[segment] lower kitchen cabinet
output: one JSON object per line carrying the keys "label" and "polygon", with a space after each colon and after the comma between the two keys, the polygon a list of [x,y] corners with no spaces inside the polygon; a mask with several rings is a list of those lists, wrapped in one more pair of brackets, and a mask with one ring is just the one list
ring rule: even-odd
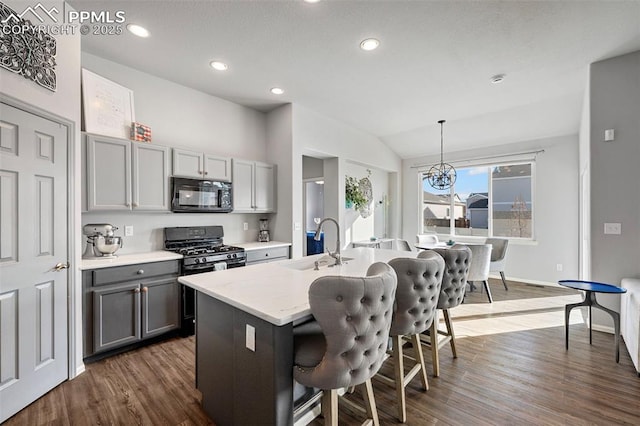
{"label": "lower kitchen cabinet", "polygon": [[246,253],[247,258],[246,261],[246,265],[248,266],[256,264],[271,262],[285,259],[289,259],[290,255],[290,246],[282,246],[280,247],[270,247],[257,249],[247,250]]}
{"label": "lower kitchen cabinet", "polygon": [[180,287],[177,281],[179,266],[178,261],[167,261],[83,271],[84,358],[114,349],[137,343],[180,328]]}

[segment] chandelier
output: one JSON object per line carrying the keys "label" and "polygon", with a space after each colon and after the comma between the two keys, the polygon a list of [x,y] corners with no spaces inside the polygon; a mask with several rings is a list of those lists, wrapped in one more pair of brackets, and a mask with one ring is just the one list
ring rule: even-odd
{"label": "chandelier", "polygon": [[439,120],[438,122],[441,127],[441,140],[440,163],[432,166],[427,173],[426,177],[431,187],[440,190],[450,189],[456,181],[456,171],[454,167],[447,163],[444,163],[443,158],[443,125],[446,120]]}

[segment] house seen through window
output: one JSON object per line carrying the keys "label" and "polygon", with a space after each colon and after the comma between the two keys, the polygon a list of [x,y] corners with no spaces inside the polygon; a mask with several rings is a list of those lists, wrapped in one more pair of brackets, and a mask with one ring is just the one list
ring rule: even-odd
{"label": "house seen through window", "polygon": [[422,174],[423,199],[421,208],[422,226],[422,233],[435,233],[456,236],[500,237],[533,239],[533,163],[520,163],[458,168],[455,185],[449,190],[440,191],[432,188]]}

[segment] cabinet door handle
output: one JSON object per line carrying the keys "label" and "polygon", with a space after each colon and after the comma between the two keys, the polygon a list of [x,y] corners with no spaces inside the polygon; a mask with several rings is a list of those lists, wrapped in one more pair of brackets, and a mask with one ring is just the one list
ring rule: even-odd
{"label": "cabinet door handle", "polygon": [[143,269],[139,269],[137,272],[138,275],[140,275],[144,274],[144,270]]}
{"label": "cabinet door handle", "polygon": [[206,171],[205,170],[204,175],[208,175],[208,172]]}
{"label": "cabinet door handle", "polygon": [[146,286],[142,288],[142,292],[145,293],[149,292],[148,291],[148,286],[147,288]]}
{"label": "cabinet door handle", "polygon": [[139,294],[141,290],[140,289],[140,288],[136,288],[132,291],[137,294],[138,292]]}

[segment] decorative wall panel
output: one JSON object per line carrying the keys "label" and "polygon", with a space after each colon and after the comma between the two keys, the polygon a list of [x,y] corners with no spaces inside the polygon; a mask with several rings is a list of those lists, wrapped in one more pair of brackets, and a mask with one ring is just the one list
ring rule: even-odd
{"label": "decorative wall panel", "polygon": [[6,31],[0,31],[0,67],[21,75],[25,78],[33,81],[37,84],[52,91],[56,91],[56,76],[55,72],[57,47],[55,38],[44,32],[33,28],[30,21],[20,18],[16,12],[4,4],[0,2],[0,19],[3,23],[3,27],[10,29]]}

